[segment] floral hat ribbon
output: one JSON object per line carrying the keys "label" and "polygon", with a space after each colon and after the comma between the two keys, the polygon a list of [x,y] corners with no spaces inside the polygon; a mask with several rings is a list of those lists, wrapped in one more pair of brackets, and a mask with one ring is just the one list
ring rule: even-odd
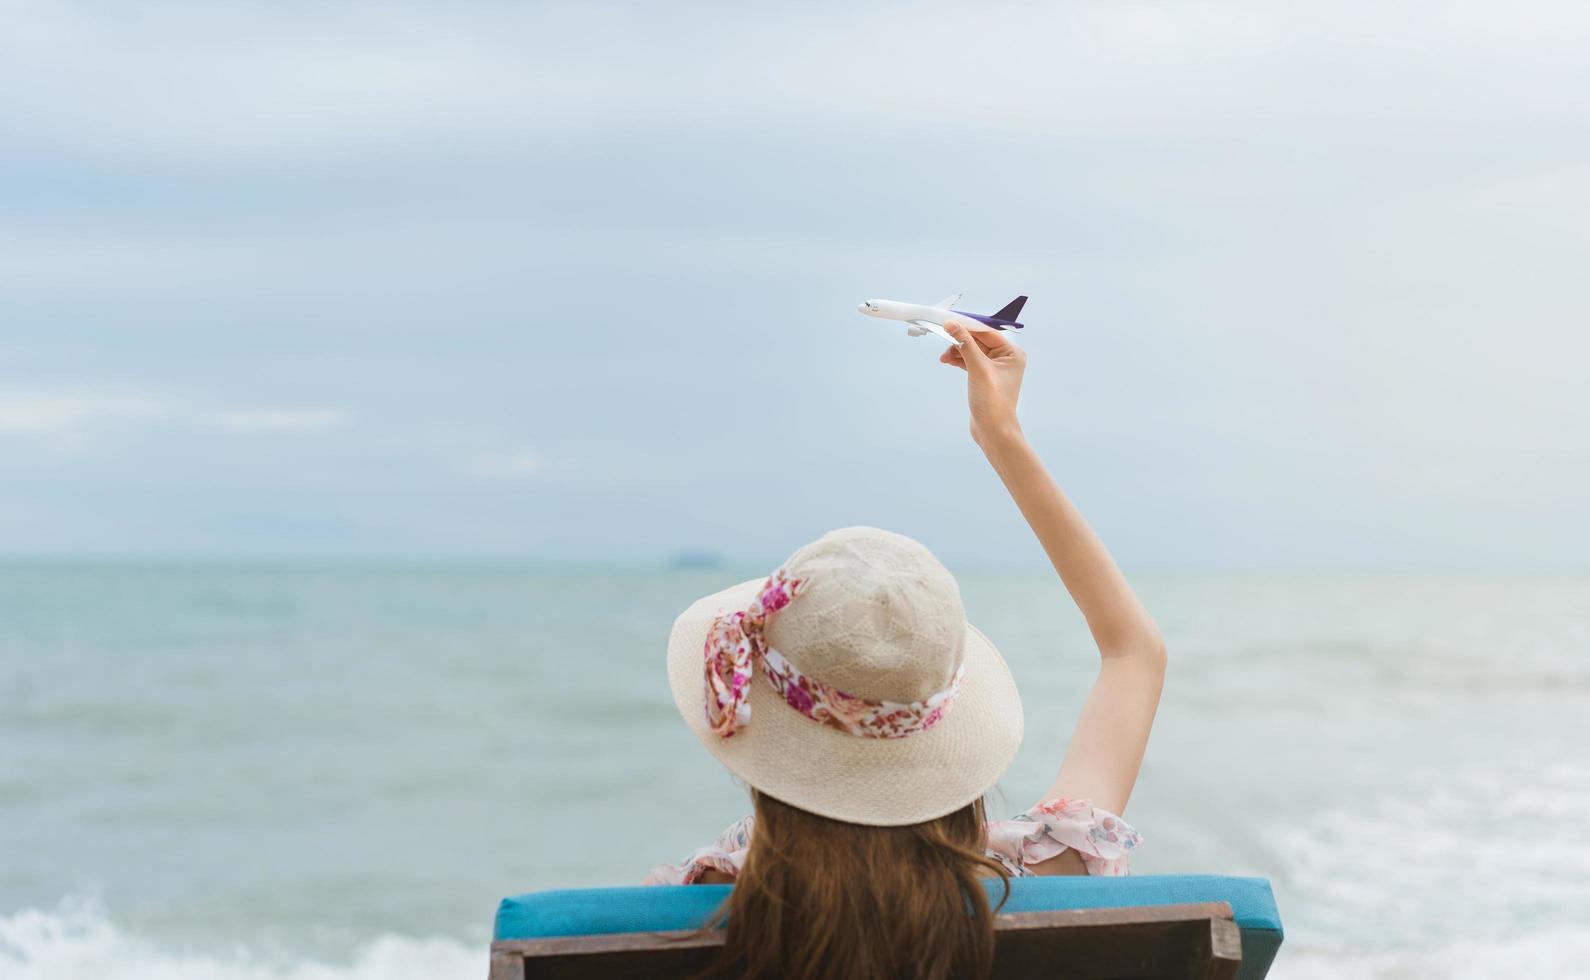
{"label": "floral hat ribbon", "polygon": [[746,610],[721,613],[712,621],[705,643],[706,719],[716,734],[727,739],[752,720],[748,688],[758,660],[773,686],[789,706],[813,720],[856,736],[875,738],[900,738],[931,727],[950,709],[965,674],[964,662],[947,687],[923,701],[905,702],[858,698],[802,673],[766,642],[764,634],[770,616],[787,605],[797,595],[803,580],[790,578],[782,568],[773,573]]}

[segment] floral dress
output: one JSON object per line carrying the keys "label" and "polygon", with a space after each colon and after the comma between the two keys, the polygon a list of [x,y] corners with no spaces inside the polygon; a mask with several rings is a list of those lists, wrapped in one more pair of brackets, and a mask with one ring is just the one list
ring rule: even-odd
{"label": "floral dress", "polygon": [[[1140,843],[1138,832],[1117,815],[1093,806],[1091,801],[1059,798],[1038,804],[1013,819],[987,822],[987,854],[1000,862],[1013,877],[1032,876],[1029,866],[1050,859],[1070,848],[1079,854],[1090,876],[1119,876],[1128,874],[1130,854]],[[729,826],[712,845],[698,849],[679,863],[655,866],[642,883],[648,885],[693,884],[710,869],[736,877],[747,855],[754,826],[754,813]]]}

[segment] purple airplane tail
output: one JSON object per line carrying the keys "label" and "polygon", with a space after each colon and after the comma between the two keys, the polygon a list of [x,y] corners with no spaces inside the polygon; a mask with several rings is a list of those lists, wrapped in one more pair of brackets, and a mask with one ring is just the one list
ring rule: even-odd
{"label": "purple airplane tail", "polygon": [[993,319],[1013,322],[1017,320],[1028,297],[1023,295],[1017,297],[997,312],[991,315]]}

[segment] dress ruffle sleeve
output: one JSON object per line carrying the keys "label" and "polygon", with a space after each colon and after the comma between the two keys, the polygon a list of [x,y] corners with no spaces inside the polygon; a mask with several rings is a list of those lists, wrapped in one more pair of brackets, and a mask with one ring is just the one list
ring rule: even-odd
{"label": "dress ruffle sleeve", "polygon": [[[1062,799],[1047,800],[1013,819],[987,822],[987,852],[1016,877],[1032,876],[1029,867],[1073,848],[1080,856],[1090,876],[1117,876],[1129,874],[1130,854],[1141,841],[1136,830],[1115,814],[1093,806],[1091,801]],[[726,828],[711,845],[696,850],[679,863],[656,865],[642,882],[646,885],[679,885],[696,883],[707,870],[716,870],[736,878],[745,862],[756,820],[752,813]]]}
{"label": "dress ruffle sleeve", "polygon": [[1077,851],[1090,876],[1120,876],[1129,874],[1130,854],[1141,843],[1137,831],[1117,815],[1093,806],[1092,801],[1058,798],[1038,804],[1014,819],[988,822],[988,854],[1000,861],[1013,876],[1030,876],[1029,866],[1059,855],[1068,848]]}
{"label": "dress ruffle sleeve", "polygon": [[746,856],[755,819],[755,814],[749,814],[725,829],[711,845],[697,849],[678,864],[664,864],[654,867],[641,883],[644,885],[694,885],[707,870],[716,870],[737,878]]}

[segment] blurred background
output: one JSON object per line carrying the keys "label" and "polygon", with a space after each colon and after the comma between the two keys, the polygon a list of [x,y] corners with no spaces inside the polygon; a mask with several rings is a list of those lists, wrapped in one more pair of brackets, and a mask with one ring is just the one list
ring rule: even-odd
{"label": "blurred background", "polygon": [[1174,659],[1163,713],[1130,817],[1146,838],[1137,870],[1260,873],[1275,881],[1290,932],[1275,977],[1572,976],[1590,955],[1590,730],[1590,330],[1590,9],[1562,2],[874,4],[104,3],[0,0],[0,977],[324,979],[481,976],[493,903],[510,891],[629,881],[707,841],[746,804],[676,719],[660,671],[667,625],[696,596],[758,573],[830,527],[872,523],[922,539],[960,576],[971,616],[1001,645],[1024,689],[1030,736],[994,807],[1020,811],[1047,783],[1092,670],[1086,631],[966,433],[962,376],[936,364],[939,344],[854,312],[865,297],[931,302],[956,291],[979,313],[1027,293],[1025,428],[1161,618]]}

